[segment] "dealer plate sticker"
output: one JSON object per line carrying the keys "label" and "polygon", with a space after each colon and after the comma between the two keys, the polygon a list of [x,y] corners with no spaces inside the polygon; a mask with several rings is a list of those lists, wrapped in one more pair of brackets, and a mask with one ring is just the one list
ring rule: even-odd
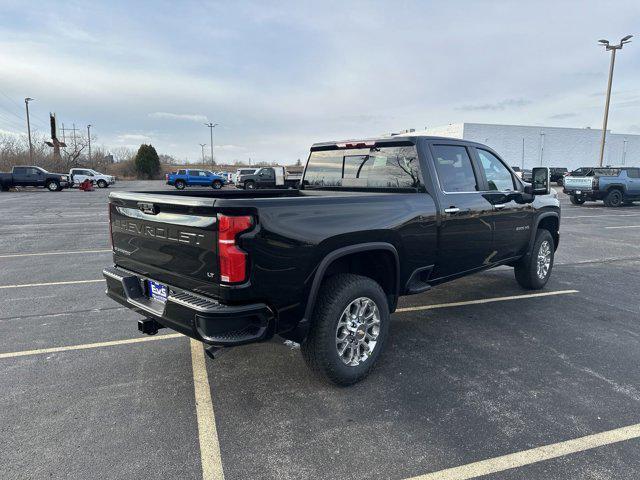
{"label": "dealer plate sticker", "polygon": [[148,279],[148,291],[149,297],[162,302],[167,302],[168,290],[167,286],[153,281]]}

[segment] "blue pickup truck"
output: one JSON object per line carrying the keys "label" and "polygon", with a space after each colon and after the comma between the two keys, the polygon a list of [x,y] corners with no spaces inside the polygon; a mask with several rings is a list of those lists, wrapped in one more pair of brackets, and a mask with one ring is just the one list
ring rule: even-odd
{"label": "blue pickup truck", "polygon": [[210,171],[195,169],[181,169],[174,173],[166,174],[166,183],[169,185],[175,186],[176,189],[181,190],[189,186],[209,186],[215,189],[220,189],[227,183],[227,179]]}
{"label": "blue pickup truck", "polygon": [[603,200],[606,207],[618,207],[624,204],[631,204],[635,201],[640,201],[640,167],[595,167],[589,170],[586,176],[580,176],[570,175],[565,177],[563,192],[570,196],[571,203],[575,205],[581,205],[588,201]]}

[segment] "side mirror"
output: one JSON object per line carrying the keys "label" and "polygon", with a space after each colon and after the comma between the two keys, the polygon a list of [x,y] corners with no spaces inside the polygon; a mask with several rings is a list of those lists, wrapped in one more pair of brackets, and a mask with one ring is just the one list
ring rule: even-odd
{"label": "side mirror", "polygon": [[547,167],[534,167],[532,170],[532,193],[535,195],[546,195],[550,193],[550,169]]}

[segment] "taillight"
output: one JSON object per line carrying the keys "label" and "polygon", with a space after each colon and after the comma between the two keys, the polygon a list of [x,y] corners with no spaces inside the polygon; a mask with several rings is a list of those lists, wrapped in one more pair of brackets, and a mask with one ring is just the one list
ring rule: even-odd
{"label": "taillight", "polygon": [[247,276],[247,254],[237,246],[236,241],[239,234],[251,228],[253,221],[251,216],[231,216],[218,214],[218,251],[220,274],[221,281],[228,283],[236,283],[245,281]]}

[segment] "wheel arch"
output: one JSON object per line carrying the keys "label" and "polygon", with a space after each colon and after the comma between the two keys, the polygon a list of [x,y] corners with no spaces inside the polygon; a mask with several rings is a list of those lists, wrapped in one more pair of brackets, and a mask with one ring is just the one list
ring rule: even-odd
{"label": "wheel arch", "polygon": [[547,229],[551,234],[554,241],[554,250],[557,250],[559,242],[559,238],[560,216],[555,212],[547,212],[540,214],[536,220],[535,227],[532,232],[528,251],[530,252],[534,243],[538,229]]}
{"label": "wheel arch", "polygon": [[[345,272],[359,274],[371,278],[380,284],[387,296],[391,313],[395,310],[400,291],[400,263],[397,249],[391,243],[383,242],[368,242],[343,247],[328,253],[319,263],[315,270],[307,298],[304,316],[300,321],[295,333],[291,338],[300,341],[305,338],[310,325],[310,321],[320,288],[324,279],[332,275]],[[366,262],[376,255],[377,263]],[[382,270],[370,267],[373,265],[383,265]],[[383,275],[379,272],[388,273],[391,269],[390,275]]]}

